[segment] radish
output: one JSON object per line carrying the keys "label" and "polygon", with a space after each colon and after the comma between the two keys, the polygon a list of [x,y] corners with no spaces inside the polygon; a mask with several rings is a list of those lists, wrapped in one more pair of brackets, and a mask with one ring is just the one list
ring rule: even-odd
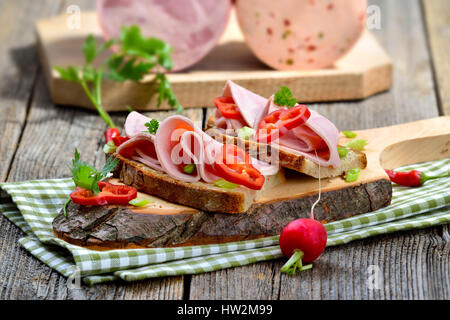
{"label": "radish", "polygon": [[302,271],[312,268],[311,264],[303,266],[303,262],[310,263],[319,257],[326,247],[327,239],[327,232],[324,226],[319,222],[313,219],[299,219],[289,223],[283,230],[280,236],[279,243],[283,255],[290,258],[281,269],[282,272],[292,275],[295,273],[297,268]]}

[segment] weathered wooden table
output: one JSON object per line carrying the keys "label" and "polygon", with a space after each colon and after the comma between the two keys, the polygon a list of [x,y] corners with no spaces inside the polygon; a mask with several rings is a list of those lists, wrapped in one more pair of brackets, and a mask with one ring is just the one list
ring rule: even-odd
{"label": "weathered wooden table", "polygon": [[[376,237],[327,249],[313,269],[293,277],[280,274],[282,259],[200,275],[171,277],[131,283],[118,282],[79,289],[66,289],[66,279],[34,258],[18,245],[17,240],[24,235],[11,223],[0,215],[0,299],[450,299],[450,242],[449,225]],[[67,164],[70,162],[75,145],[88,160],[100,167],[104,159],[102,148],[102,134],[106,126],[96,113],[52,104],[37,57],[33,24],[35,20],[65,12],[68,5],[77,4],[83,9],[93,8],[93,1],[57,0],[17,1],[1,0],[0,5],[0,181],[14,181],[68,176]],[[339,128],[358,129],[371,128],[412,121],[450,113],[450,0],[378,0],[369,2],[381,8],[381,30],[372,30],[394,60],[394,85],[391,90],[363,101],[334,103],[317,105],[323,114],[334,121]],[[371,289],[367,286],[368,268],[372,265],[378,266],[382,277],[381,289]],[[197,120],[202,119],[206,113],[205,109],[190,109],[187,114]],[[117,114],[115,120],[122,123],[126,114]],[[164,117],[169,113],[159,112],[157,116]]]}

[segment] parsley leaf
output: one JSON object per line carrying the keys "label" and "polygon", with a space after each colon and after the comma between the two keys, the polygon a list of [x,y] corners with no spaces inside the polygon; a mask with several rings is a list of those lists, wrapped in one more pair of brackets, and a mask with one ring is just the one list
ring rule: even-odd
{"label": "parsley leaf", "polygon": [[[158,107],[165,101],[179,112],[183,109],[172,90],[170,83],[163,72],[172,70],[173,62],[171,57],[172,47],[163,41],[152,37],[148,38],[142,35],[139,26],[133,25],[128,27],[122,27],[119,39],[111,39],[100,46],[96,41],[94,36],[90,35],[86,38],[82,48],[85,60],[85,65],[80,67],[72,66],[65,67],[55,66],[54,68],[63,80],[79,83],[92,103],[106,123],[111,128],[116,126],[101,104],[101,80],[105,78],[120,82],[129,81],[140,81],[154,70],[156,72],[153,79],[155,91],[158,95]],[[106,58],[98,68],[92,64],[102,53],[114,45],[115,52]]]}
{"label": "parsley leaf", "polygon": [[107,175],[117,167],[119,160],[111,157],[107,160],[105,165],[99,172],[96,168],[81,160],[80,159],[80,155],[77,149],[75,149],[74,156],[71,169],[72,174],[72,178],[76,186],[82,188],[93,191],[95,195],[100,191],[98,186],[98,182],[107,177]]}
{"label": "parsley leaf", "polygon": [[288,87],[284,86],[281,86],[280,90],[276,93],[274,97],[274,101],[278,106],[282,106],[293,107],[297,104],[297,99],[293,97],[293,95],[291,91]]}
{"label": "parsley leaf", "polygon": [[159,127],[159,122],[155,119],[151,119],[149,122],[145,123],[145,125],[147,128],[149,133],[155,134],[157,131]]}

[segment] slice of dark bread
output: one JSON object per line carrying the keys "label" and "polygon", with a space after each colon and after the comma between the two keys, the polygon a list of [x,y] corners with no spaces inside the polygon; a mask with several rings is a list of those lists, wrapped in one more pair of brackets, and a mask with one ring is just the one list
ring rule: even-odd
{"label": "slice of dark bread", "polygon": [[[215,128],[213,117],[208,120],[206,132],[208,134],[221,143],[229,143],[237,145],[244,149],[252,155],[260,160],[271,163],[276,159],[280,166],[297,171],[319,179],[319,166],[308,158],[292,149],[281,146],[276,146],[259,143],[255,141],[244,140],[236,136],[225,135],[222,130]],[[341,176],[351,169],[358,167],[362,169],[367,168],[367,158],[364,153],[350,148],[347,156],[341,159],[341,164],[338,168],[326,167],[320,167],[320,178],[327,178]]]}
{"label": "slice of dark bread", "polygon": [[155,170],[143,164],[123,157],[116,153],[112,155],[120,161],[114,173],[114,177],[119,178],[124,184],[132,186],[145,193],[156,196],[168,201],[211,212],[234,213],[241,213],[247,211],[250,206],[272,188],[277,185],[285,181],[282,169],[275,175],[267,177],[262,190],[256,191],[241,186],[231,190],[217,187],[213,184],[202,182],[184,182],[175,179],[163,172]]}

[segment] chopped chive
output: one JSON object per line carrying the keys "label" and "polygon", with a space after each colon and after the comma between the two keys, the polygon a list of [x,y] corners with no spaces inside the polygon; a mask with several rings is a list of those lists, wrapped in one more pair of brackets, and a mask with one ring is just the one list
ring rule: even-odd
{"label": "chopped chive", "polygon": [[221,188],[230,189],[230,190],[235,188],[239,186],[238,185],[230,182],[224,179],[219,179],[214,182],[214,185]]}
{"label": "chopped chive", "polygon": [[240,129],[239,129],[238,133],[238,137],[245,140],[249,140],[249,139],[255,132],[255,130],[246,126]]}
{"label": "chopped chive", "polygon": [[345,146],[352,149],[360,151],[364,150],[365,146],[369,143],[368,142],[367,140],[355,139],[357,140],[352,140],[346,143]]}
{"label": "chopped chive", "polygon": [[115,152],[117,147],[115,145],[113,141],[114,140],[110,140],[109,142],[104,145],[103,149],[104,153],[109,154],[111,154]]}
{"label": "chopped chive", "polygon": [[352,131],[342,131],[343,134],[348,138],[353,138],[357,137],[357,134]]}
{"label": "chopped chive", "polygon": [[195,164],[187,164],[189,165],[185,165],[183,169],[184,172],[188,174],[194,173],[193,172],[195,168]]}
{"label": "chopped chive", "polygon": [[349,151],[349,149],[347,148],[338,146],[337,148],[339,156],[341,159],[346,157]]}
{"label": "chopped chive", "polygon": [[137,207],[141,207],[145,206],[150,203],[152,201],[145,199],[136,198],[129,201],[129,204],[134,206]]}
{"label": "chopped chive", "polygon": [[63,209],[64,216],[67,216],[67,213],[66,212],[68,204],[71,202],[71,198],[69,197],[66,202]]}
{"label": "chopped chive", "polygon": [[358,180],[361,170],[360,168],[355,168],[348,171],[347,172],[345,176],[345,181],[348,182],[354,182]]}

